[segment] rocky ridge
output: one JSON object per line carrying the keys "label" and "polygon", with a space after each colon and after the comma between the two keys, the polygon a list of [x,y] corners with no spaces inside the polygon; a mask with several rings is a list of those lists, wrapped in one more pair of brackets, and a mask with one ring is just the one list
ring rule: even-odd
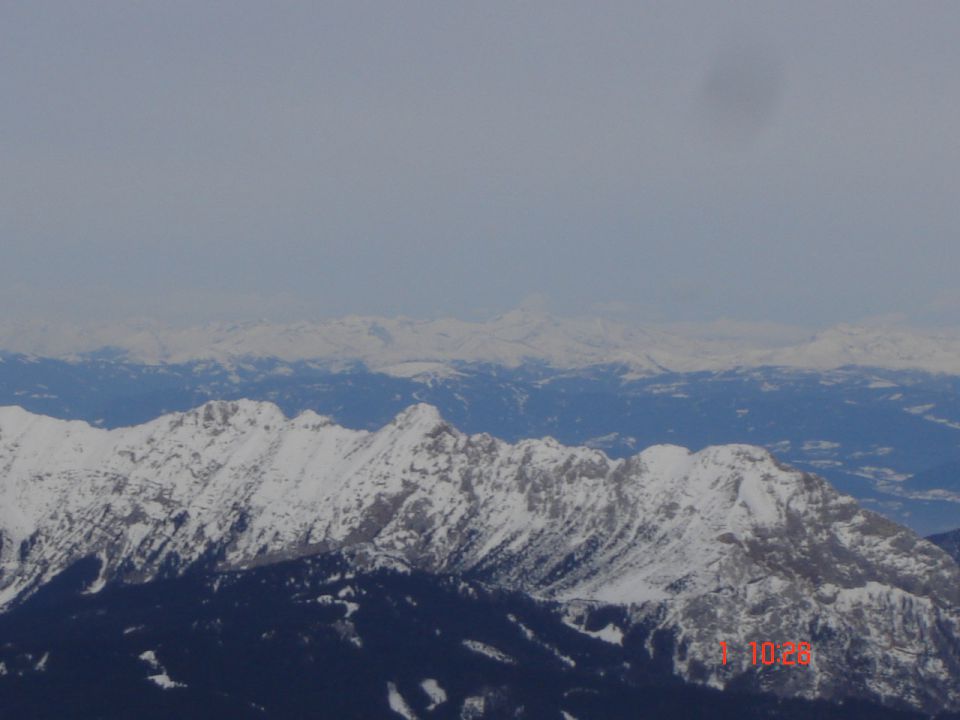
{"label": "rocky ridge", "polygon": [[[549,439],[507,444],[488,435],[465,436],[447,424],[431,406],[414,405],[377,432],[347,430],[310,411],[290,420],[269,402],[212,402],[188,413],[169,415],[143,425],[109,431],[30,414],[16,407],[0,408],[0,603],[9,608],[73,562],[94,554],[103,561],[98,587],[110,581],[141,582],[200,566],[235,568],[340,549],[362,548],[428,571],[461,574],[564,603],[572,614],[602,605],[623,605],[630,618],[619,631],[642,632],[651,646],[666,633],[674,669],[688,679],[719,687],[748,678],[759,688],[805,697],[859,696],[934,711],[960,705],[960,569],[941,549],[858,505],[818,477],[782,467],[765,449],[742,445],[710,447],[695,453],[673,446],[655,446],[624,460],[612,460],[596,449],[564,447]],[[812,642],[816,660],[808,667],[753,667],[747,650],[750,642]],[[724,666],[717,661],[720,640],[737,649]]]}

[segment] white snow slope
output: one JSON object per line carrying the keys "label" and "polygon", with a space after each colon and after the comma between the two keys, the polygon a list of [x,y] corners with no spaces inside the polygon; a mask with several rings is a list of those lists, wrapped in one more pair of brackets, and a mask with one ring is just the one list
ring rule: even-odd
{"label": "white snow slope", "polygon": [[[675,669],[690,679],[720,686],[750,668],[747,642],[810,641],[816,661],[807,668],[773,668],[759,680],[787,694],[830,697],[845,694],[900,698],[917,707],[956,707],[960,701],[960,569],[944,552],[902,527],[866,511],[819,478],[782,467],[763,449],[740,445],[710,447],[694,454],[676,446],[654,446],[631,458],[613,461],[595,449],[563,447],[549,438],[508,444],[486,435],[465,436],[446,424],[432,406],[414,405],[377,432],[348,430],[310,412],[289,420],[271,403],[213,402],[190,412],[165,416],[140,426],[110,430],[30,414],[17,407],[0,408],[0,607],[10,607],[74,561],[95,554],[103,560],[102,580],[143,581],[205,561],[226,569],[334,549],[367,548],[431,572],[470,572],[491,582],[576,606],[582,602],[626,605],[633,621],[673,632]],[[716,662],[720,640],[741,649],[725,667]]]}

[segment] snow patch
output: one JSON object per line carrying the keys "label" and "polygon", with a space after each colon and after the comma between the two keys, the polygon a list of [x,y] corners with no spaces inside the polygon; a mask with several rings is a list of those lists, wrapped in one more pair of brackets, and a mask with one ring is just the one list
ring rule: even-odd
{"label": "snow patch", "polygon": [[165,672],[160,673],[148,676],[147,679],[163,689],[172,689],[180,687],[187,687],[186,684],[175,681]]}
{"label": "snow patch", "polygon": [[576,667],[576,661],[565,655],[552,645],[542,640],[529,628],[513,615],[509,614],[507,618],[519,628],[527,640],[551,652],[559,660],[571,668]]}
{"label": "snow patch", "polygon": [[417,720],[417,717],[413,711],[399,692],[394,682],[387,682],[388,699],[388,703],[391,710],[407,720]]}
{"label": "snow patch", "polygon": [[486,701],[484,696],[470,696],[465,699],[461,708],[460,717],[461,720],[479,720],[484,717],[486,708]]}
{"label": "snow patch", "polygon": [[510,665],[516,665],[516,661],[509,655],[490,645],[474,640],[466,639],[461,642],[465,647],[473,652],[480,654],[499,662]]}
{"label": "snow patch", "polygon": [[151,675],[148,675],[146,679],[163,689],[172,689],[180,687],[186,687],[186,684],[175,681],[168,675],[166,671],[157,658],[154,650],[147,650],[140,654],[139,658],[148,664],[155,673]]}
{"label": "snow patch", "polygon": [[611,644],[622,646],[624,634],[622,630],[612,623],[610,623],[599,630],[594,631],[588,630],[575,622],[570,616],[562,617],[563,623],[569,627],[581,633]]}
{"label": "snow patch", "polygon": [[34,670],[38,672],[45,672],[49,658],[49,652],[44,652],[44,653],[37,663],[34,665]]}
{"label": "snow patch", "polygon": [[840,443],[824,440],[808,440],[803,443],[802,447],[803,451],[808,452],[829,451],[837,449],[841,447]]}
{"label": "snow patch", "polygon": [[447,701],[447,695],[445,691],[434,678],[427,678],[421,682],[420,686],[430,699],[431,703],[427,708],[429,712]]}

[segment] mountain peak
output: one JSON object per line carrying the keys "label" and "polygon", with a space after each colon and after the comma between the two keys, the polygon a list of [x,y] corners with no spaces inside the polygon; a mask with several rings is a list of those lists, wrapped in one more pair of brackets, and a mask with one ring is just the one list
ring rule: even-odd
{"label": "mountain peak", "polygon": [[436,407],[430,404],[421,402],[410,406],[399,412],[392,421],[393,425],[404,428],[414,428],[426,432],[433,430],[438,426],[447,424]]}

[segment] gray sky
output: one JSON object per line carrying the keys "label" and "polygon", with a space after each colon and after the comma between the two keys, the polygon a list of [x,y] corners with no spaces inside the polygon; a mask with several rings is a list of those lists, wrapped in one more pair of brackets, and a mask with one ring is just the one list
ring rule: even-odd
{"label": "gray sky", "polygon": [[359,313],[485,317],[534,299],[559,314],[611,311],[646,321],[731,318],[819,325],[895,314],[916,322],[960,323],[960,132],[960,2],[691,3],[593,2],[190,2],[6,2],[0,5],[0,295],[7,317],[113,319],[146,314],[178,321],[249,318],[292,319]]}

